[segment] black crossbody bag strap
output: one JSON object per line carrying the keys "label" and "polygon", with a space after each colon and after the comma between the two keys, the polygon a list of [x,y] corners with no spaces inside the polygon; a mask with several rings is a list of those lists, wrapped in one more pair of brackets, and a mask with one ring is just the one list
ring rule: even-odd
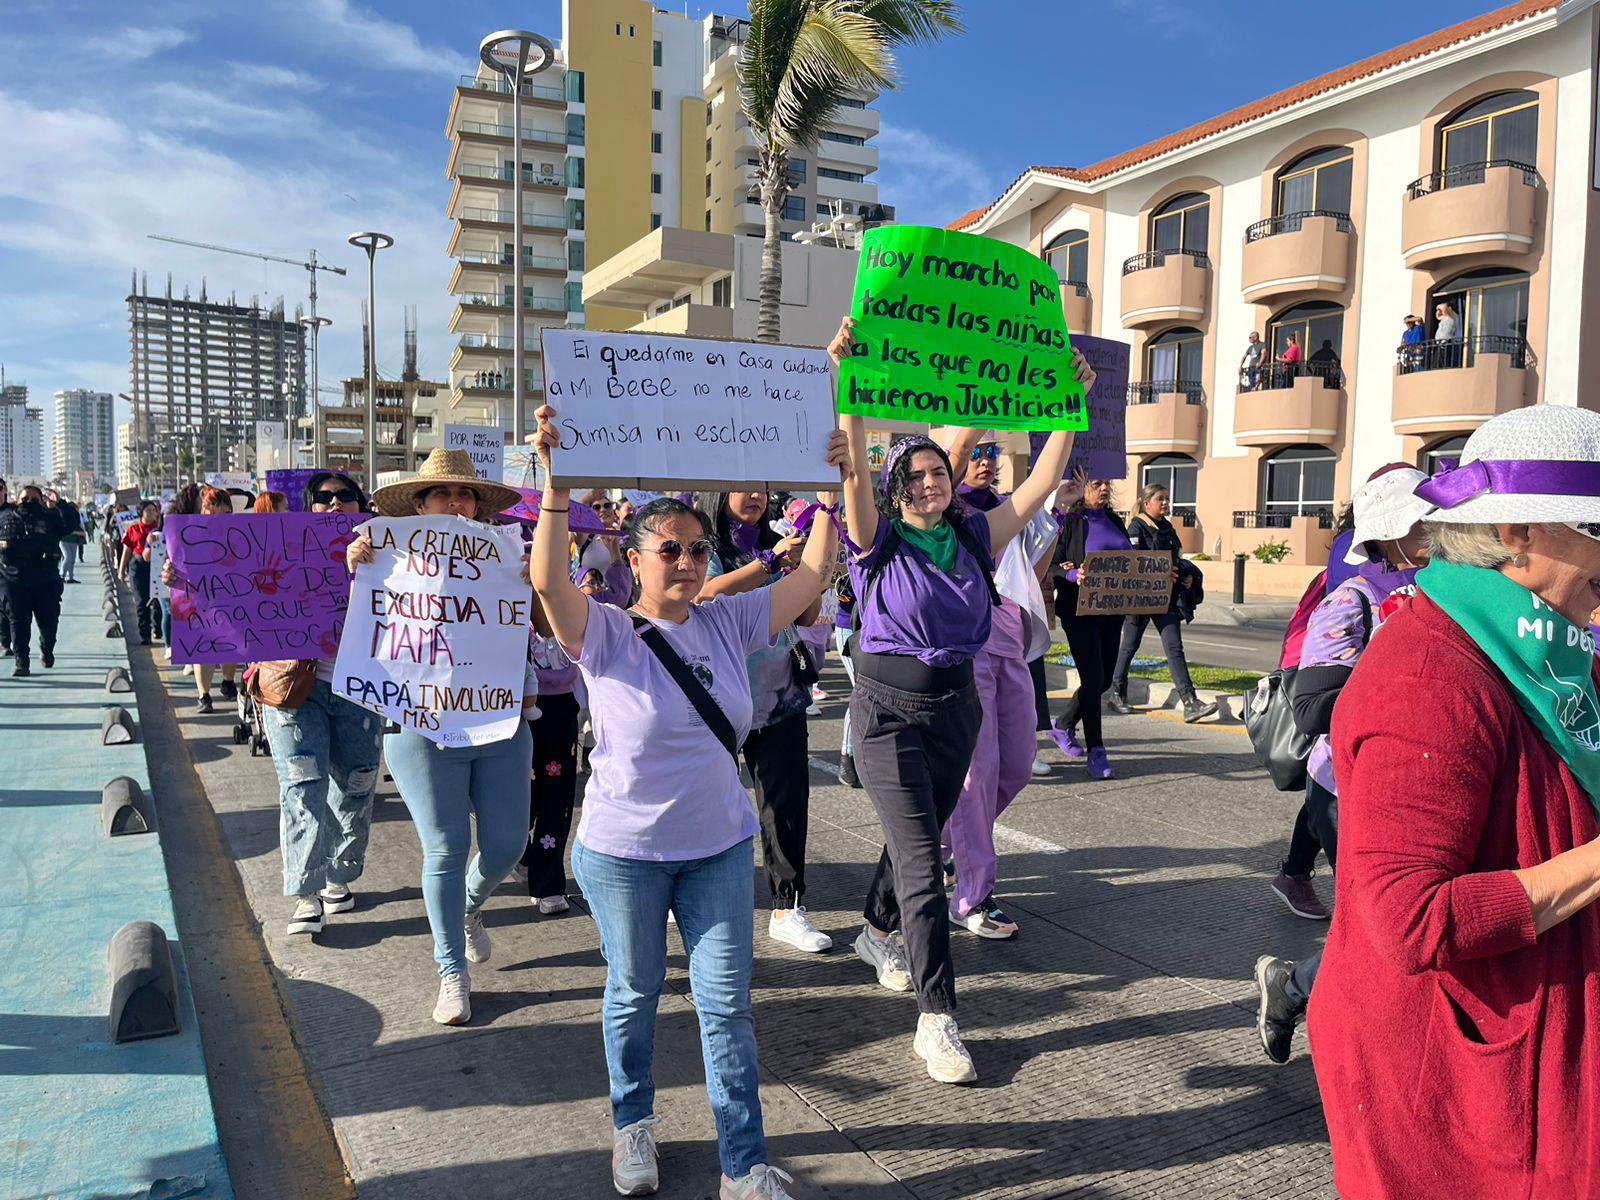
{"label": "black crossbody bag strap", "polygon": [[629,614],[639,637],[658,659],[710,730],[731,756],[737,761],[740,747],[734,727],[715,700],[680,656],[676,653],[658,628],[641,616]]}

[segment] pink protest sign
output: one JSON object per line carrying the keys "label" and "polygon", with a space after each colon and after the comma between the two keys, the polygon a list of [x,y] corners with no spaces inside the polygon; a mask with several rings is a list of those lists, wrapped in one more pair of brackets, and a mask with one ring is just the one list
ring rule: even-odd
{"label": "pink protest sign", "polygon": [[357,527],[369,514],[324,513],[172,515],[164,523],[164,543],[178,581],[171,588],[173,662],[216,664],[331,658],[335,656],[349,601],[350,583],[344,555]]}

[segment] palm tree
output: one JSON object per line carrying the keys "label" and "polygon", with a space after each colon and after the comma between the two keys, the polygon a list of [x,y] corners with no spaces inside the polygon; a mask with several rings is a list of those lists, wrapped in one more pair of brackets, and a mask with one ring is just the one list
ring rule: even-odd
{"label": "palm tree", "polygon": [[892,49],[900,45],[931,40],[962,28],[956,0],[750,0],[749,30],[739,74],[740,101],[759,148],[759,189],[765,221],[757,340],[776,343],[781,335],[781,218],[789,190],[788,161],[793,150],[813,145],[844,100],[860,92],[895,88],[898,79]]}

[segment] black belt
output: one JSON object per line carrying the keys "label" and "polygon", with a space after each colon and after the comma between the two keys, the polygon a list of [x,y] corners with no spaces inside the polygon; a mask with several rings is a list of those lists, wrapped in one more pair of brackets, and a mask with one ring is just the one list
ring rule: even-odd
{"label": "black belt", "polygon": [[973,681],[973,665],[970,659],[951,666],[932,666],[913,656],[871,653],[860,649],[858,638],[851,638],[850,649],[853,663],[862,677],[901,691],[931,695],[959,691]]}

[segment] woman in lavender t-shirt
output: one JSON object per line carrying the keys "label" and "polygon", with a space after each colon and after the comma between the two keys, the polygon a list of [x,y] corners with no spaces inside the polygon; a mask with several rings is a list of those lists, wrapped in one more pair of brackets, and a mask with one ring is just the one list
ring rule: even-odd
{"label": "woman in lavender t-shirt", "polygon": [[[636,512],[625,546],[640,594],[629,612],[599,603],[572,585],[566,559],[569,491],[547,489],[530,559],[532,579],[556,637],[579,667],[586,685],[596,741],[572,866],[595,919],[608,969],[602,1022],[614,1120],[613,1182],[620,1195],[647,1195],[658,1188],[652,1052],[657,1006],[665,975],[667,912],[674,913],[688,956],[721,1158],[720,1200],[785,1200],[788,1176],[768,1165],[761,1115],[750,988],[753,960],[751,881],[756,814],[741,784],[735,757],[703,719],[681,686],[636,630],[636,622],[653,627],[742,739],[752,726],[752,703],[745,657],[771,642],[818,598],[832,575],[837,536],[830,521],[815,522],[798,567],[768,587],[699,604],[712,548],[703,519],[680,500],[657,499]],[[548,471],[550,450],[560,442],[552,407],[539,409],[538,451]],[[829,448],[829,461],[847,466],[847,444],[837,432]]]}

